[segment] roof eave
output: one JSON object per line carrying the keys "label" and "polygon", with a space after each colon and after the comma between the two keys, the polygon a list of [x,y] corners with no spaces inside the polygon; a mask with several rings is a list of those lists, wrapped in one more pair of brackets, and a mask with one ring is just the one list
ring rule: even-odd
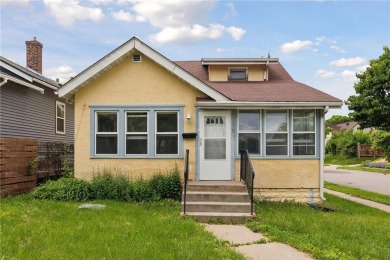
{"label": "roof eave", "polygon": [[309,102],[293,102],[295,101],[287,102],[257,102],[235,101],[228,101],[226,102],[222,101],[216,102],[204,101],[200,101],[202,102],[197,102],[197,106],[204,108],[225,108],[230,107],[234,108],[241,107],[258,107],[262,108],[262,107],[266,108],[270,107],[275,108],[275,107],[286,108],[295,108],[297,107],[302,108],[306,107],[315,108],[321,109],[326,107],[333,108],[339,108],[343,105],[343,101],[331,101]]}

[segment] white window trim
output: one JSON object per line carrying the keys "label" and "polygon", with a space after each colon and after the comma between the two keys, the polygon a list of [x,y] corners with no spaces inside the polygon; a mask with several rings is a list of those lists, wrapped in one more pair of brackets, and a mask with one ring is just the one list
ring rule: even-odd
{"label": "white window trim", "polygon": [[[259,154],[251,154],[252,157],[261,156],[262,156],[263,152],[262,131],[262,110],[252,109],[246,109],[248,110],[241,109],[243,110],[238,110],[237,119],[238,124],[237,127],[237,151],[238,153],[236,154],[240,155],[240,149],[239,144],[240,140],[239,138],[239,134],[244,133],[249,133],[260,134],[260,137],[259,142],[260,140]],[[258,111],[259,113],[259,129],[258,131],[252,130],[240,130],[240,112],[242,111]]]}
{"label": "white window trim", "polygon": [[[249,76],[248,73],[248,67],[228,67],[228,81],[248,81]],[[230,79],[230,73],[233,69],[233,71],[235,70],[239,71],[240,70],[245,70],[245,79],[239,79],[233,80],[235,79]]]}
{"label": "white window trim", "polygon": [[[56,109],[55,114],[56,112],[55,120],[56,134],[65,134],[66,128],[66,107],[65,103],[64,103],[57,101],[56,102]],[[58,131],[58,128],[57,119],[63,119],[64,123],[63,125],[64,129],[64,131]],[[63,106],[64,110],[64,116],[63,118],[59,117],[58,116],[58,108],[59,104],[61,106]]]}
{"label": "white window trim", "polygon": [[[317,114],[315,109],[293,109],[292,112],[292,127],[291,125],[292,132],[292,144],[291,142],[292,148],[292,156],[296,157],[303,156],[316,156],[317,152],[317,142],[316,137],[317,137],[316,133],[317,129]],[[294,134],[314,134],[314,154],[306,155],[294,155]],[[295,132],[294,129],[294,111],[299,111],[302,110],[307,110],[305,111],[312,110],[314,113],[314,131],[301,131]]]}
{"label": "white window trim", "polygon": [[[95,111],[95,151],[95,155],[100,156],[114,156],[119,155],[119,134],[118,130],[119,126],[119,115],[118,111],[108,110],[103,110],[101,111]],[[97,136],[98,134],[102,135],[106,135],[110,134],[111,135],[116,134],[117,138],[117,153],[115,154],[98,154],[97,151]],[[98,132],[98,118],[97,120],[98,113],[114,113],[114,112],[116,113],[117,123],[117,127],[116,132]]]}
{"label": "white window trim", "polygon": [[[166,110],[168,111],[155,111],[155,123],[154,144],[155,152],[154,152],[156,157],[160,156],[173,155],[179,155],[179,131],[179,122],[180,124],[179,117],[179,111],[172,111]],[[177,153],[175,154],[158,154],[157,151],[157,136],[158,134],[163,135],[176,134],[177,136]],[[177,132],[158,132],[157,129],[157,118],[158,113],[165,113],[169,114],[176,113],[177,117]]]}
{"label": "white window trim", "polygon": [[[137,110],[131,111],[133,110],[129,110],[125,111],[125,126],[124,124],[125,130],[125,155],[136,156],[140,156],[144,155],[145,156],[149,155],[149,135],[150,137],[149,128],[149,112],[147,111],[141,111]],[[147,152],[144,154],[131,154],[126,153],[127,149],[127,135],[145,135],[146,133],[147,141]],[[145,132],[127,132],[127,127],[128,113],[137,113],[141,114],[142,113],[146,113],[147,127],[147,131]]]}
{"label": "white window trim", "polygon": [[[289,110],[287,109],[268,109],[270,110],[265,110],[264,121],[264,141],[265,139],[264,146],[265,151],[264,154],[265,156],[274,157],[272,156],[279,157],[286,157],[290,156],[290,152],[289,133],[290,126],[289,119]],[[287,136],[287,146],[286,144],[287,150],[287,154],[279,155],[267,155],[267,134],[286,134]],[[287,126],[286,131],[280,132],[267,132],[267,112],[270,111],[278,111],[278,110],[287,112],[286,113],[286,120]]]}

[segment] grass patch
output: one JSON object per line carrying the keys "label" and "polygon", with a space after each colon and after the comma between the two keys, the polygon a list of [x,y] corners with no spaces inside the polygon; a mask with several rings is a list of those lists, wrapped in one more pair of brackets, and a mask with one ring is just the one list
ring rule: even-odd
{"label": "grass patch", "polygon": [[358,197],[369,200],[384,204],[390,206],[390,196],[373,192],[367,191],[361,189],[349,187],[327,182],[325,182],[325,188],[331,189],[332,190],[341,192],[352,195],[353,196]]}
{"label": "grass patch", "polygon": [[373,168],[369,167],[357,166],[341,166],[337,168],[339,169],[352,170],[361,171],[377,173],[388,174],[390,174],[390,169]]}
{"label": "grass patch", "polygon": [[320,259],[390,259],[390,249],[388,246],[390,243],[390,221],[389,214],[384,212],[361,205],[333,196],[327,194],[327,201],[323,202],[323,207],[331,210],[327,211],[310,207],[304,204],[288,203],[256,202],[256,212],[257,216],[255,220],[247,225],[253,230],[260,232],[269,237],[271,240],[283,242],[291,245],[300,250],[308,252]]}
{"label": "grass patch", "polygon": [[368,161],[371,161],[379,158],[367,157],[360,157],[362,158],[355,157],[351,157],[340,155],[338,155],[326,154],[324,162],[325,164],[342,165],[346,165],[361,164]]}
{"label": "grass patch", "polygon": [[141,203],[132,203],[116,201],[95,201],[107,205],[104,210],[98,210],[76,209],[80,203],[43,200],[35,200],[29,195],[12,197],[1,200],[1,254],[3,259],[244,259],[243,257],[228,247],[227,243],[219,241],[190,218],[180,217],[180,203],[170,200],[161,202]]}

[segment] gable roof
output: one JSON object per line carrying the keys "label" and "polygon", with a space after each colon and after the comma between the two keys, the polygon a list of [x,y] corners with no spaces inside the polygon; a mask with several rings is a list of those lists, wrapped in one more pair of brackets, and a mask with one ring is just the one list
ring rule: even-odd
{"label": "gable roof", "polygon": [[228,101],[229,99],[219,92],[206,84],[162,55],[135,37],[134,37],[129,40],[105,56],[70,80],[63,86],[59,90],[59,96],[68,99],[80,88],[84,86],[107,70],[115,65],[131,54],[134,49],[149,57],[151,59],[178,77],[207,95],[217,101]]}
{"label": "gable roof", "polygon": [[294,80],[288,73],[280,63],[270,63],[268,73],[269,77],[268,81],[251,81],[239,82],[235,81],[231,82],[227,81],[221,82],[209,81],[208,76],[207,67],[203,66],[201,61],[177,61],[176,64],[177,64],[190,73],[201,80],[206,84],[224,95],[233,101],[252,102],[329,102],[342,103],[341,100],[309,86]]}
{"label": "gable roof", "polygon": [[20,80],[24,81],[28,83],[36,82],[40,84],[50,88],[54,90],[57,90],[60,86],[57,82],[46,77],[28,68],[22,66],[16,63],[9,60],[2,56],[0,56],[0,61],[1,73],[4,74],[8,75],[8,77],[16,78]]}

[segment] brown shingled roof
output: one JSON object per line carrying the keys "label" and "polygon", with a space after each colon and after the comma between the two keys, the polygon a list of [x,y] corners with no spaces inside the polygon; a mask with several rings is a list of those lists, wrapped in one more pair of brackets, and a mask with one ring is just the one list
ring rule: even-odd
{"label": "brown shingled roof", "polygon": [[234,101],[255,102],[341,102],[341,100],[316,89],[309,86],[293,80],[293,79],[280,63],[269,65],[269,81],[249,82],[213,82],[208,80],[208,76],[207,67],[202,65],[200,61],[176,61],[175,63],[185,70],[225,96]]}

